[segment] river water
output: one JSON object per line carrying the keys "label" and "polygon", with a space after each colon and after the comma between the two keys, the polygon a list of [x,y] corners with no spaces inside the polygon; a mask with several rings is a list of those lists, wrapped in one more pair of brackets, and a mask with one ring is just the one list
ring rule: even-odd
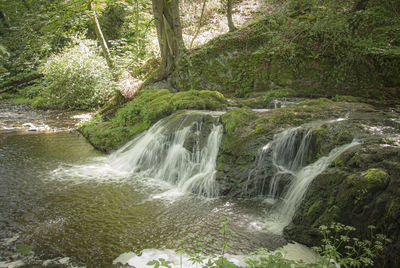
{"label": "river water", "polygon": [[[272,249],[285,243],[282,238],[264,231],[264,226],[266,211],[270,208],[267,203],[254,200],[232,200],[220,198],[202,198],[194,195],[177,193],[178,189],[163,181],[140,177],[134,174],[113,176],[109,173],[96,171],[94,177],[91,170],[94,166],[100,168],[106,156],[92,148],[84,138],[74,131],[53,131],[70,129],[71,120],[55,129],[51,126],[43,131],[32,131],[19,125],[28,121],[36,125],[47,123],[45,115],[34,114],[35,118],[29,116],[24,110],[5,115],[9,108],[4,110],[0,121],[3,127],[0,131],[0,240],[17,237],[16,243],[34,246],[34,255],[43,260],[58,257],[71,257],[77,264],[92,267],[109,267],[114,259],[124,252],[140,253],[144,249],[178,249],[195,250],[196,245],[202,244],[208,252],[218,252],[224,239],[220,233],[221,223],[227,216],[231,219],[228,227],[234,232],[228,240],[232,245],[229,251],[235,254],[248,253],[260,247]],[[9,260],[14,253],[11,248],[6,252],[0,253],[0,261]],[[74,170],[87,170],[89,176],[74,175]]]}

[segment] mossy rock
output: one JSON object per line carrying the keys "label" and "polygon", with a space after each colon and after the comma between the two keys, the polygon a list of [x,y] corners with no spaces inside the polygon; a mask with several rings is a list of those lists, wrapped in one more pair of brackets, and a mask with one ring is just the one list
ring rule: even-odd
{"label": "mossy rock", "polygon": [[114,116],[117,110],[125,104],[128,100],[122,95],[121,91],[117,90],[115,90],[111,99],[102,107],[98,113],[99,114],[104,118],[108,119]]}
{"label": "mossy rock", "polygon": [[165,89],[159,90],[146,90],[132,100],[121,107],[121,101],[115,101],[115,107],[111,103],[100,112],[93,120],[83,124],[79,130],[89,141],[93,146],[102,151],[108,152],[116,149],[139,133],[149,128],[152,124],[165,117],[170,115],[176,111],[185,109],[214,110],[222,110],[226,108],[227,102],[222,94],[216,91],[197,91],[193,90],[174,94]]}
{"label": "mossy rock", "polygon": [[400,168],[398,164],[400,160],[400,149],[395,146],[384,146],[384,139],[366,139],[363,144],[357,146],[345,152],[335,160],[333,165],[314,179],[307,193],[290,226],[285,229],[287,237],[308,245],[315,245],[319,243],[321,237],[317,235],[317,226],[322,225],[328,225],[332,222],[340,222],[344,224],[353,226],[358,230],[355,235],[363,239],[369,239],[368,235],[368,225],[375,225],[378,233],[384,233],[394,241],[386,247],[380,258],[388,263],[389,267],[397,267],[399,263],[397,256],[400,231],[400,216],[399,212],[400,206],[400,201],[398,197],[400,193]]}
{"label": "mossy rock", "polygon": [[[296,15],[284,8],[279,12],[268,15],[232,33],[228,33],[220,36],[186,54],[177,62],[176,67],[169,79],[173,88],[182,91],[193,89],[202,89],[215,90],[238,97],[246,97],[253,92],[261,92],[290,88],[300,97],[326,97],[333,98],[337,101],[357,101],[353,98],[367,99],[371,102],[384,104],[389,102],[394,103],[400,99],[400,61],[399,44],[396,37],[392,35],[399,20],[397,14],[386,5],[374,1],[367,6],[365,10],[360,10],[356,19],[350,6],[339,12],[331,5],[311,9],[313,13],[312,19],[305,19],[304,14]],[[354,25],[354,21],[364,16],[370,18],[372,13],[376,19],[387,18],[378,23],[369,19]],[[377,30],[379,34],[368,31],[364,27]],[[396,42],[388,48],[387,44]]]}
{"label": "mossy rock", "polygon": [[[231,109],[221,116],[221,122],[224,127],[224,134],[222,138],[219,154],[217,160],[217,179],[223,186],[223,194],[239,196],[247,180],[258,151],[273,139],[275,134],[288,128],[301,126],[315,120],[320,120],[344,117],[352,108],[363,109],[369,109],[370,106],[363,104],[354,104],[334,102],[325,98],[320,99],[306,100],[292,106],[263,112],[256,112],[247,107]],[[311,148],[308,156],[307,163],[311,163],[315,161],[320,157],[328,155],[331,150],[336,147],[351,142],[354,137],[358,135],[362,136],[361,132],[354,128],[355,124],[350,124],[345,120],[339,122],[328,120],[324,123],[319,123],[321,127],[316,127],[313,133]],[[268,184],[264,187],[268,188]]]}

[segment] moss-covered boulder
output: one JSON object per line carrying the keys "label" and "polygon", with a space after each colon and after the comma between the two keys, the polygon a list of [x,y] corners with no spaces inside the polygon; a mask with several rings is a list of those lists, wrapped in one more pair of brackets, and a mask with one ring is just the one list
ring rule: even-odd
{"label": "moss-covered boulder", "polygon": [[[304,125],[304,135],[309,128],[313,131],[307,158],[307,163],[312,163],[320,157],[328,154],[335,147],[351,142],[355,134],[362,136],[363,132],[358,130],[357,123],[349,124],[348,120],[343,120],[349,113],[359,111],[374,111],[373,107],[363,104],[334,102],[327,99],[316,99],[312,100],[306,100],[292,106],[263,112],[255,111],[245,107],[232,109],[220,117],[225,131],[221,143],[219,156],[217,162],[218,171],[217,178],[221,184],[222,193],[237,196],[242,195],[250,174],[257,173],[256,159],[260,150],[274,139],[274,135],[286,129]],[[268,189],[268,178],[265,182],[265,189]],[[274,170],[265,170],[264,173],[270,173]],[[266,159],[267,166],[270,159]]]}
{"label": "moss-covered boulder", "polygon": [[400,191],[400,147],[387,144],[384,140],[370,142],[367,139],[364,143],[342,154],[331,167],[314,179],[301,206],[294,217],[292,224],[287,227],[285,231],[286,235],[292,239],[308,245],[315,245],[321,241],[318,231],[318,226],[328,224],[332,222],[339,222],[356,227],[358,236],[364,239],[368,239],[368,225],[374,225],[378,228],[374,231],[386,235],[394,241],[385,250],[381,260],[385,267],[397,267],[400,263],[399,255],[400,247],[399,237],[400,233],[400,216],[399,211],[400,205],[399,201]]}
{"label": "moss-covered boulder", "polygon": [[367,2],[365,9],[354,11],[351,2],[324,1],[323,7],[318,2],[308,3],[309,8],[296,10],[288,6],[234,32],[230,32],[214,39],[205,45],[186,54],[178,62],[175,70],[168,80],[171,86],[177,90],[201,89],[216,90],[226,94],[244,97],[253,92],[267,92],[271,90],[291,88],[296,96],[311,97],[334,97],[338,95],[349,95],[367,98],[377,101],[392,101],[400,98],[400,44],[396,35],[400,21],[396,9],[377,0]]}
{"label": "moss-covered boulder", "polygon": [[[311,130],[311,137],[304,165],[309,164],[326,155],[339,146],[350,143],[354,139],[358,139],[360,143],[338,156],[325,171],[315,178],[292,222],[284,231],[287,238],[312,246],[320,243],[321,239],[318,229],[319,225],[329,225],[334,221],[357,227],[359,238],[369,239],[368,224],[377,226],[376,232],[383,233],[394,241],[386,247],[380,264],[389,267],[397,267],[400,263],[399,255],[400,249],[400,198],[400,114],[392,109],[378,109],[366,104],[343,102],[335,102],[325,99],[318,99],[304,101],[294,106],[263,112],[256,112],[248,108],[231,109],[220,118],[225,129],[217,162],[217,179],[221,186],[221,194],[236,196],[254,197],[259,194],[267,194],[274,167],[271,163],[271,154],[260,155],[260,149],[268,147],[276,134],[289,128],[298,127],[299,141]],[[281,191],[291,182],[289,178],[279,186]],[[257,164],[261,157],[266,157],[261,164]],[[267,189],[263,193],[260,188]],[[299,143],[295,141],[294,146]]]}
{"label": "moss-covered boulder", "polygon": [[93,146],[102,151],[108,152],[117,148],[134,137],[137,134],[147,129],[154,123],[160,119],[169,115],[176,111],[185,109],[214,110],[221,110],[226,108],[227,102],[222,94],[216,91],[197,91],[193,90],[185,92],[171,93],[167,90],[154,90],[152,91],[144,91],[132,101],[127,103],[116,111],[112,108],[107,108],[100,111],[95,118],[79,127],[79,131],[86,137]]}

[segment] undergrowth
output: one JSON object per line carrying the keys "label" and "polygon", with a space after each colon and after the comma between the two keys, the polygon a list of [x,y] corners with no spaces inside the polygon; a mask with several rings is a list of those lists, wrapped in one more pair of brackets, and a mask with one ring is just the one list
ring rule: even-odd
{"label": "undergrowth", "polygon": [[[374,233],[375,226],[369,226],[369,240],[363,240],[351,235],[355,230],[353,226],[348,226],[335,222],[328,226],[323,225],[318,228],[323,238],[321,246],[312,248],[321,255],[319,259],[316,263],[306,263],[301,260],[298,261],[286,259],[282,250],[271,252],[265,249],[260,249],[253,253],[248,255],[246,259],[246,268],[252,268],[279,267],[282,268],[305,267],[322,267],[326,268],[333,267],[374,267],[374,261],[386,245],[392,241],[384,235]],[[222,222],[220,231],[222,236],[221,253],[219,254],[204,255],[203,252],[204,247],[200,247],[196,252],[192,252],[178,251],[181,255],[180,263],[174,263],[162,258],[148,262],[147,265],[157,268],[162,267],[172,268],[174,264],[179,267],[184,267],[182,261],[182,254],[187,254],[190,256],[189,261],[197,267],[207,268],[211,267],[220,268],[238,268],[242,267],[235,264],[227,259],[225,255],[226,249],[231,246],[228,241],[233,233],[228,227],[229,220],[231,219],[227,218]]]}
{"label": "undergrowth", "polygon": [[235,32],[219,36],[206,45],[195,50],[187,57],[182,58],[174,75],[174,84],[177,88],[216,89],[225,94],[233,94],[237,97],[246,97],[252,92],[268,92],[269,90],[291,88],[296,92],[289,94],[304,97],[333,97],[337,95],[351,95],[383,101],[399,98],[400,76],[400,2],[396,0],[367,0],[363,1],[353,0],[289,0],[280,2],[282,7],[275,12],[257,20]]}

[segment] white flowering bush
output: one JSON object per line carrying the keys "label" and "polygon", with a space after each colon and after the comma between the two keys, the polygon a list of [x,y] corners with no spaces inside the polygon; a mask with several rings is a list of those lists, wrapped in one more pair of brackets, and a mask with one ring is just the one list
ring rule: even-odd
{"label": "white flowering bush", "polygon": [[95,109],[104,104],[108,99],[115,88],[115,84],[112,74],[107,65],[105,59],[98,54],[94,42],[87,40],[79,40],[75,46],[65,49],[64,51],[49,58],[45,64],[41,66],[40,70],[44,75],[45,87],[41,94],[44,99],[45,105],[50,108],[54,108],[76,110],[78,109],[91,110]]}

